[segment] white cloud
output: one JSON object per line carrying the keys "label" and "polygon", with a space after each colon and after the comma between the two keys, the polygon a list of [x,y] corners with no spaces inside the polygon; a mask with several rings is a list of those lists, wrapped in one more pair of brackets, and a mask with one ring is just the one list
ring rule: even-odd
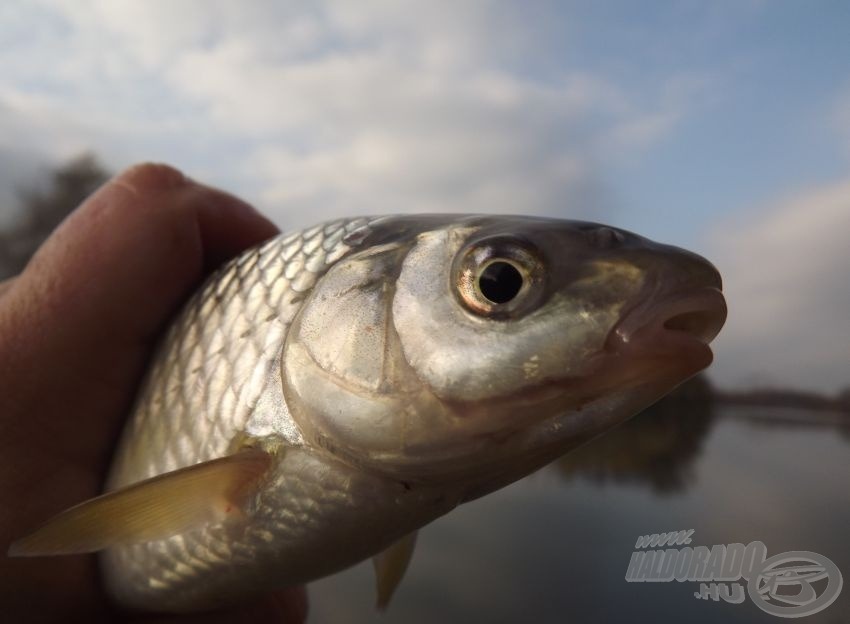
{"label": "white cloud", "polygon": [[850,87],[848,87],[836,98],[829,116],[831,122],[830,126],[830,130],[835,130],[844,138],[846,151],[850,157]]}
{"label": "white cloud", "polygon": [[[77,0],[23,0],[0,5],[0,158],[14,153],[60,159],[93,148],[115,169],[147,158],[172,162],[194,176],[248,197],[288,228],[335,215],[367,212],[470,211],[535,213],[606,220],[611,209],[604,178],[620,161],[638,161],[695,109],[726,91],[712,75],[689,72],[623,83],[576,67],[568,58],[551,60],[555,46],[539,37],[562,35],[540,27],[552,6],[533,15],[520,3],[417,3],[372,0],[289,3],[212,0]],[[842,271],[850,262],[842,237],[849,227],[848,185],[838,185],[763,209],[757,217],[725,223],[712,242],[730,297],[730,322],[718,341],[717,374],[725,384],[760,380],[828,388],[848,381],[848,333],[848,292]],[[840,129],[850,128],[844,99],[834,114]],[[533,70],[545,57],[547,71]]]}
{"label": "white cloud", "polygon": [[729,308],[728,321],[716,343],[715,377],[725,386],[768,385],[797,388],[802,387],[831,392],[850,385],[850,248],[846,239],[850,228],[850,180],[784,199],[744,218],[725,221],[712,235],[709,257],[714,259],[724,278]]}
{"label": "white cloud", "polygon": [[43,0],[5,4],[0,19],[0,72],[9,77],[0,88],[0,103],[26,143],[57,158],[91,146],[116,166],[151,158],[170,161],[192,174],[248,196],[289,226],[353,211],[455,210],[550,213],[597,218],[604,205],[595,163],[637,154],[670,131],[686,107],[677,76],[658,86],[658,95],[636,97],[601,77],[567,69],[545,79],[519,69],[523,60],[539,54],[537,36],[520,6],[488,3],[417,4],[380,1],[302,3],[195,1],[178,2],[89,0],[72,3]]}

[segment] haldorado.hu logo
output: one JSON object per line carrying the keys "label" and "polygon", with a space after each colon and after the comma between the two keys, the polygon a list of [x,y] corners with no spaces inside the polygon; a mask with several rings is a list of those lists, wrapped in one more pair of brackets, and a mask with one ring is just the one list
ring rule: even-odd
{"label": "haldorado.hu logo", "polygon": [[807,616],[823,610],[835,601],[841,591],[843,580],[839,568],[828,557],[807,551],[795,551],[778,554],[768,558],[766,545],[760,541],[753,541],[746,545],[737,543],[709,546],[690,546],[694,529],[642,536],[638,538],[625,576],[628,582],[652,582],[687,581],[700,582],[700,589],[693,595],[699,599],[721,600],[737,604],[745,601],[744,584],[737,582],[743,579],[750,599],[762,610],[778,617],[791,618]]}

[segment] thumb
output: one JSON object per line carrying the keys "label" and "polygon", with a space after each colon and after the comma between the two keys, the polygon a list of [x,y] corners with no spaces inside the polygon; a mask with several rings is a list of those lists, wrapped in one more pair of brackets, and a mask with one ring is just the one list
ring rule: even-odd
{"label": "thumb", "polygon": [[[6,286],[0,300],[0,396],[3,404],[0,434],[2,450],[23,452],[22,463],[34,463],[32,470],[19,472],[31,481],[56,472],[58,459],[102,467],[134,394],[156,336],[209,267],[278,232],[272,224],[244,202],[222,192],[190,181],[177,170],[161,165],[139,165],[114,178],[81,205],[44,244],[21,275]],[[31,462],[33,454],[44,461]],[[81,494],[67,493],[72,500]]]}
{"label": "thumb", "polygon": [[306,620],[308,612],[307,592],[303,586],[295,586],[276,591],[259,598],[248,604],[220,611],[189,615],[174,616],[170,615],[141,617],[130,621],[134,624],[252,624],[256,622],[266,622],[278,624],[301,624]]}

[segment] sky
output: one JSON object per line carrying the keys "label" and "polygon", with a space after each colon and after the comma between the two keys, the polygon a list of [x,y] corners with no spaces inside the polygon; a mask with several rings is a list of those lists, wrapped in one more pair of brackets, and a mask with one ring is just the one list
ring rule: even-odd
{"label": "sky", "polygon": [[7,0],[0,4],[0,222],[14,213],[14,188],[39,170],[90,149],[113,171],[144,160],[169,162],[196,178],[246,197],[286,230],[343,215],[429,211],[533,214],[600,221],[699,252],[714,262],[723,274],[730,312],[716,346],[711,378],[723,387],[774,386],[834,392],[850,384],[850,83],[850,4],[843,2],[746,1],[680,2],[414,2],[369,0],[293,2]]}

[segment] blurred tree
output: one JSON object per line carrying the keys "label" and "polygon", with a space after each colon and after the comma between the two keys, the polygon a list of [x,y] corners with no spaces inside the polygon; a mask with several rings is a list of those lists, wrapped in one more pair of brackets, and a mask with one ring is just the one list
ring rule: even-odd
{"label": "blurred tree", "polygon": [[581,477],[596,483],[638,483],[647,485],[658,494],[670,494],[683,491],[694,477],[693,468],[713,425],[715,392],[705,374],[699,374],[681,385],[659,401],[631,419],[558,460],[554,464],[562,476],[568,479]]}
{"label": "blurred tree", "polygon": [[109,178],[109,174],[92,154],[81,154],[52,171],[48,183],[35,188],[17,189],[20,204],[19,215],[8,228],[0,232],[0,279],[4,279],[20,272],[39,246],[68,214]]}
{"label": "blurred tree", "polygon": [[850,385],[841,391],[838,395],[837,400],[838,405],[846,411],[850,412]]}

